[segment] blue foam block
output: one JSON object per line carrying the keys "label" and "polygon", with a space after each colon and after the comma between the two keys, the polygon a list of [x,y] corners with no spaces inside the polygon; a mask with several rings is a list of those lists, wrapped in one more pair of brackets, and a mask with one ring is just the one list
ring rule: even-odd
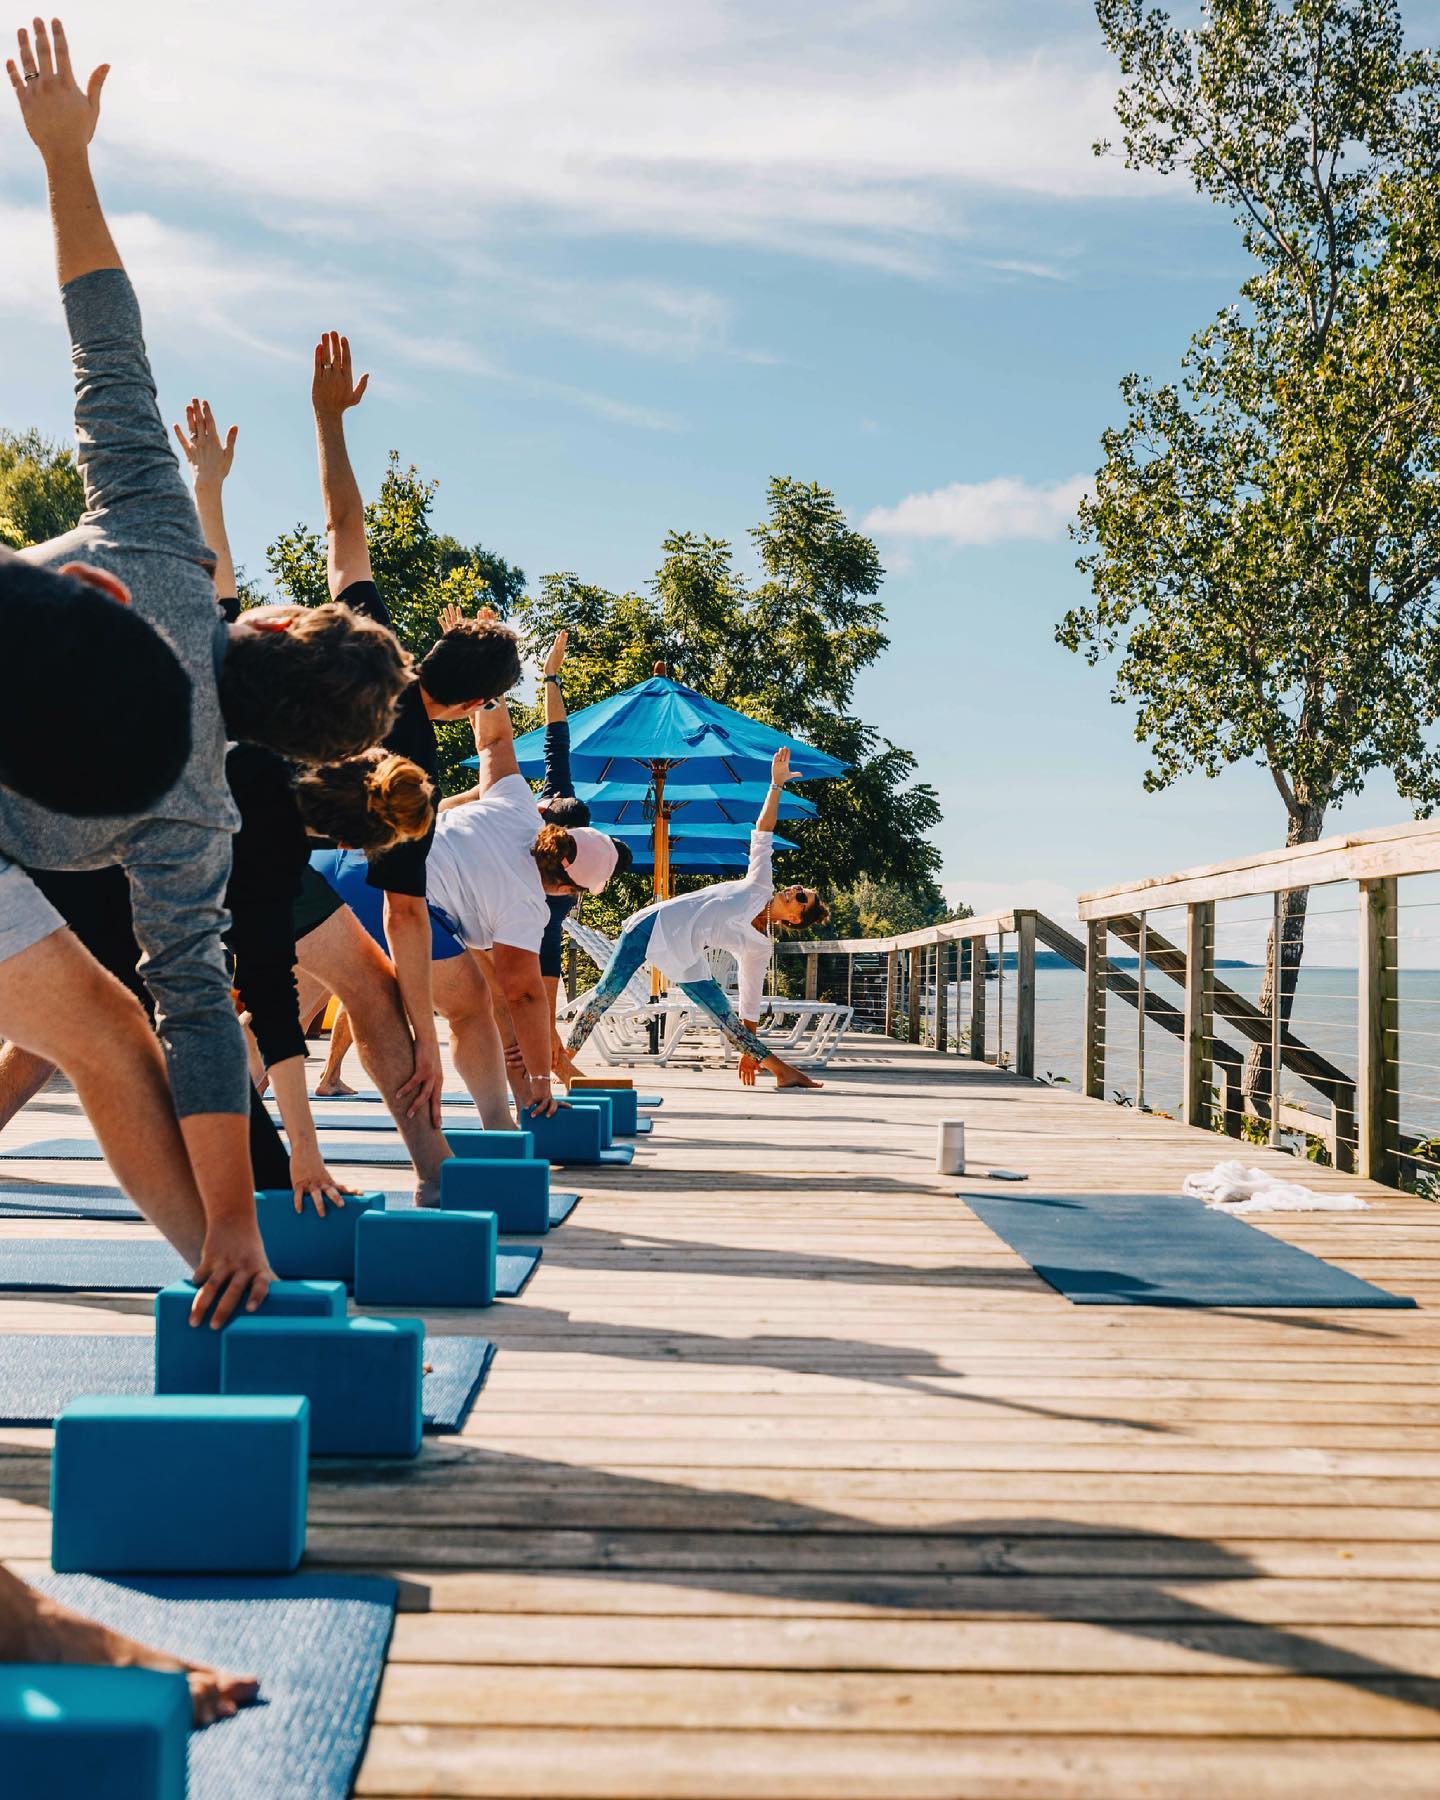
{"label": "blue foam block", "polygon": [[583,1091],[569,1097],[569,1104],[573,1107],[583,1107],[595,1110],[601,1118],[600,1143],[601,1150],[611,1148],[614,1138],[614,1110],[610,1095],[595,1092]]}
{"label": "blue foam block", "polygon": [[447,1141],[456,1156],[470,1160],[496,1160],[529,1159],[534,1153],[532,1141],[527,1131],[490,1130],[463,1130],[446,1132]]}
{"label": "blue foam block", "polygon": [[[568,1097],[575,1105],[601,1096],[610,1102],[612,1117],[612,1130],[615,1135],[626,1136],[635,1135],[640,1126],[638,1097],[632,1088],[612,1089],[587,1087],[570,1091]],[[648,1128],[651,1122],[643,1121]]]}
{"label": "blue foam block", "polygon": [[310,1407],[292,1384],[283,1394],[262,1396],[88,1396],[71,1401],[56,1420],[51,1474],[52,1564],[57,1571],[96,1573],[118,1572],[267,1573],[294,1570],[305,1548]]}
{"label": "blue foam block", "polygon": [[[155,1393],[220,1393],[221,1333],[207,1323],[194,1328],[188,1321],[197,1290],[193,1282],[181,1281],[160,1290],[155,1299]],[[346,1292],[342,1282],[278,1280],[272,1284],[258,1314],[241,1316],[310,1316],[343,1318],[346,1313]]]}
{"label": "blue foam block", "polygon": [[257,1216],[265,1249],[275,1273],[282,1278],[353,1281],[355,1265],[355,1236],[360,1217],[371,1208],[384,1209],[384,1194],[374,1193],[347,1196],[343,1207],[328,1205],[322,1217],[308,1201],[301,1212],[295,1212],[292,1190],[265,1190],[256,1195]]}
{"label": "blue foam block", "polygon": [[457,1157],[441,1165],[440,1206],[442,1210],[483,1211],[495,1214],[500,1232],[515,1234],[544,1234],[550,1226],[550,1163],[537,1159],[496,1162],[471,1160]]}
{"label": "blue foam block", "polygon": [[193,1709],[186,1675],[134,1668],[0,1663],[0,1788],[9,1796],[74,1800],[186,1800],[188,1747]]}
{"label": "blue foam block", "polygon": [[424,1330],[420,1320],[277,1318],[252,1317],[234,1322],[222,1335],[222,1391],[227,1395],[306,1395],[311,1407],[310,1450],[315,1455],[414,1457],[419,1451],[423,1426],[422,1397]]}
{"label": "blue foam block", "polygon": [[362,1220],[357,1237],[355,1297],[358,1304],[372,1306],[485,1307],[494,1301],[498,1228],[494,1211],[413,1209],[394,1213],[373,1212]]}
{"label": "blue foam block", "polygon": [[526,1115],[525,1128],[534,1140],[534,1155],[559,1163],[599,1163],[603,1146],[601,1141],[602,1117],[598,1108],[562,1105],[552,1116]]}

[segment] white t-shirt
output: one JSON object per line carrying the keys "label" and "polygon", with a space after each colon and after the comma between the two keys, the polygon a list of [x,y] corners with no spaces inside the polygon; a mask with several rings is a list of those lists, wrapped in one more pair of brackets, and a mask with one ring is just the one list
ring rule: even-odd
{"label": "white t-shirt", "polygon": [[752,920],[762,912],[774,894],[772,869],[773,833],[753,831],[746,877],[718,884],[647,907],[626,923],[653,915],[655,919],[647,958],[671,980],[679,983],[708,980],[713,974],[705,954],[707,949],[725,949],[737,957],[740,1018],[758,1020],[770,953],[769,935],[755,929]]}
{"label": "white t-shirt", "polygon": [[466,945],[488,950],[497,944],[538,952],[550,916],[540,874],[531,852],[539,827],[534,794],[526,780],[517,774],[499,780],[478,800],[440,812],[427,866],[427,899],[453,921]]}

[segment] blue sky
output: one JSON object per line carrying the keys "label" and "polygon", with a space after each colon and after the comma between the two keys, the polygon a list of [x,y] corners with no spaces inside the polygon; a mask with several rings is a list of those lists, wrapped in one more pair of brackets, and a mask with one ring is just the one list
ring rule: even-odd
{"label": "blue sky", "polygon": [[[1277,843],[1284,818],[1265,772],[1247,768],[1147,797],[1128,713],[1109,704],[1107,678],[1053,644],[1054,622],[1086,592],[1062,529],[1129,369],[1163,374],[1244,273],[1230,224],[1183,189],[1093,158],[1115,83],[1084,0],[786,0],[509,0],[430,6],[416,21],[372,1],[227,9],[73,0],[65,15],[77,63],[112,62],[97,152],[98,175],[143,302],[167,415],[201,392],[242,434],[228,501],[237,555],[256,574],[276,532],[318,512],[307,402],[308,356],[321,328],[346,329],[373,386],[351,429],[357,470],[370,491],[392,446],[441,481],[437,523],[541,573],[565,568],[615,588],[643,583],[671,527],[745,538],[773,473],[820,480],[881,542],[893,647],[859,692],[863,714],[917,754],[946,809],[938,837],[948,887],[981,908],[1028,902],[1062,914],[1078,890]],[[69,394],[36,160],[12,113],[0,126],[0,315],[8,342],[2,421],[66,432]],[[1383,782],[1335,818],[1334,827],[1396,821],[1406,810]],[[1412,28],[1430,30],[1434,7],[1407,8]]]}

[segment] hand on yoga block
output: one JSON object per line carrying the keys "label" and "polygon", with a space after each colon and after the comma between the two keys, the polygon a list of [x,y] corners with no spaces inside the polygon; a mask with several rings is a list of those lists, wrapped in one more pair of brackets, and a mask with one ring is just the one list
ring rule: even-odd
{"label": "hand on yoga block", "polygon": [[472,1160],[522,1160],[531,1158],[534,1152],[533,1141],[526,1130],[452,1130],[445,1133],[446,1139],[456,1157]]}
{"label": "hand on yoga block", "polygon": [[310,1403],[310,1452],[315,1455],[413,1457],[419,1452],[423,1426],[422,1397],[424,1329],[420,1320],[266,1318],[255,1316],[233,1322],[222,1335],[222,1391],[226,1396],[304,1394]]}
{"label": "hand on yoga block", "polygon": [[[494,1211],[420,1210],[371,1214],[362,1221],[357,1237],[355,1298],[358,1304],[375,1306],[486,1307],[495,1299],[497,1222]],[[548,1165],[458,1165],[452,1159],[442,1169],[465,1166],[487,1170],[537,1168],[548,1169]]]}
{"label": "hand on yoga block", "polygon": [[[155,1389],[156,1393],[195,1394],[220,1393],[220,1333],[207,1322],[197,1327],[188,1322],[197,1290],[192,1282],[181,1281],[162,1289],[155,1297]],[[305,1316],[345,1318],[347,1309],[346,1291],[343,1282],[278,1280],[271,1284],[266,1298],[256,1314],[240,1314],[236,1316]]]}
{"label": "hand on yoga block", "polygon": [[614,1111],[612,1099],[609,1095],[593,1092],[582,1092],[568,1097],[572,1108],[588,1108],[596,1111],[600,1118],[600,1149],[607,1149],[612,1146],[614,1137]]}
{"label": "hand on yoga block", "polygon": [[104,1795],[104,1800],[186,1800],[187,1761],[193,1706],[186,1674],[128,1667],[0,1663],[0,1791],[19,1800],[26,1796],[65,1800]]}
{"label": "hand on yoga block", "polygon": [[585,1103],[602,1096],[610,1102],[612,1133],[619,1136],[636,1136],[639,1119],[638,1097],[632,1088],[612,1089],[588,1085],[583,1088],[572,1088],[568,1095],[573,1104]]}
{"label": "hand on yoga block", "polygon": [[96,1396],[73,1399],[56,1421],[51,1475],[52,1565],[60,1573],[273,1573],[294,1571],[305,1549],[310,1408],[293,1383],[282,1394],[257,1397],[205,1396]]}
{"label": "hand on yoga block", "polygon": [[344,1207],[328,1206],[323,1217],[308,1204],[297,1214],[292,1190],[264,1190],[256,1195],[257,1216],[267,1256],[277,1276],[287,1279],[340,1280],[348,1285],[354,1279],[355,1235],[360,1217],[367,1211],[384,1209],[385,1195],[376,1193],[346,1196]]}
{"label": "hand on yoga block", "polygon": [[440,1210],[495,1214],[501,1234],[543,1234],[549,1230],[550,1196],[550,1163],[542,1160],[496,1162],[476,1161],[457,1157],[442,1163],[440,1183]]}

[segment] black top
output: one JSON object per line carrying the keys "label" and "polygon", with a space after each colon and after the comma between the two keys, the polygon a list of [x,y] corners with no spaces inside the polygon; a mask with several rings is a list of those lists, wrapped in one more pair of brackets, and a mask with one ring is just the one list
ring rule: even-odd
{"label": "black top", "polygon": [[[383,741],[383,748],[412,760],[427,774],[433,784],[438,804],[439,774],[438,744],[434,727],[426,711],[421,684],[416,680],[400,695],[394,727]],[[425,837],[402,842],[369,858],[368,884],[384,891],[423,899],[426,894],[426,865],[435,830],[434,818]],[[338,602],[392,630],[390,614],[377,587],[372,581],[351,582],[337,597]]]}
{"label": "black top", "polygon": [[[570,764],[570,730],[568,720],[547,722],[544,739],[545,768],[540,800],[573,796],[574,790]],[[546,895],[550,916],[540,945],[539,956],[542,977],[560,978],[563,974],[563,926],[565,918],[573,911],[578,899],[576,895]]]}
{"label": "black top", "polygon": [[296,952],[293,906],[311,850],[285,759],[258,745],[243,742],[230,747],[226,762],[227,779],[241,815],[241,827],[232,840],[232,872],[225,899],[233,920],[225,938],[234,959],[234,980],[266,1067],[306,1052],[306,1041],[301,1027],[294,971]]}

